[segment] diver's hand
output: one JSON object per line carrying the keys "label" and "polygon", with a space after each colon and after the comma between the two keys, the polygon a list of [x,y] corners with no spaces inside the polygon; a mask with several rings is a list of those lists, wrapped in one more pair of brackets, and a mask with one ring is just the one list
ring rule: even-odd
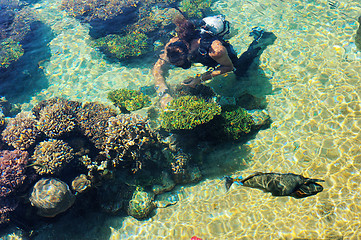
{"label": "diver's hand", "polygon": [[198,85],[201,84],[201,79],[198,77],[192,78],[194,77],[191,77],[187,79],[182,82],[183,85],[188,86],[194,88]]}
{"label": "diver's hand", "polygon": [[162,109],[166,109],[169,103],[170,102],[174,99],[173,98],[169,93],[166,93],[162,95],[159,101]]}

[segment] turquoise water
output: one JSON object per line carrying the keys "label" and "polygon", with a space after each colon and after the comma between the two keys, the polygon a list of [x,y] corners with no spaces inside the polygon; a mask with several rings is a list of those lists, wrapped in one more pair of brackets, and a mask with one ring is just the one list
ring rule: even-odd
{"label": "turquoise water", "polygon": [[[189,239],[195,235],[203,239],[334,239],[359,239],[361,235],[359,221],[361,214],[359,193],[361,180],[360,173],[360,95],[361,53],[355,48],[354,37],[358,26],[357,19],[361,14],[361,1],[336,1],[333,5],[326,1],[221,1],[213,2],[211,9],[226,15],[233,28],[234,34],[229,40],[239,53],[245,51],[252,39],[248,34],[252,26],[259,26],[275,33],[278,40],[262,54],[260,68],[238,83],[231,74],[217,78],[207,84],[216,90],[218,94],[230,99],[250,94],[260,101],[272,120],[271,126],[260,131],[246,142],[238,142],[214,146],[197,146],[202,155],[204,177],[200,183],[177,187],[170,195],[178,199],[178,203],[166,208],[158,208],[150,219],[139,221],[131,217],[112,215],[92,211],[72,212],[49,221],[44,221],[31,238],[36,239]],[[21,59],[0,73],[0,93],[13,103],[20,103],[23,110],[29,110],[41,100],[57,97],[80,101],[97,101],[108,104],[107,91],[118,88],[137,89],[142,88],[151,89],[153,82],[151,69],[158,56],[150,54],[128,61],[115,61],[92,47],[89,33],[90,25],[79,21],[60,9],[61,1],[35,1],[25,7],[41,21],[34,26],[32,39],[24,48],[25,52]],[[235,185],[225,194],[224,181],[220,179],[224,174],[247,175],[257,172],[293,172],[304,176],[325,179],[324,191],[315,196],[299,200],[287,197],[277,198],[255,189],[247,190]],[[198,65],[189,70],[171,69],[166,81],[173,85],[205,69]],[[20,231],[14,232],[13,237],[21,235]]]}

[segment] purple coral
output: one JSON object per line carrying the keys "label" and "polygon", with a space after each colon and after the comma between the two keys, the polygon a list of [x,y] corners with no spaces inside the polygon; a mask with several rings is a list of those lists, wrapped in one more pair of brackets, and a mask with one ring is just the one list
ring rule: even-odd
{"label": "purple coral", "polygon": [[40,133],[36,126],[37,122],[33,115],[28,112],[21,112],[16,117],[11,119],[5,129],[2,133],[2,138],[7,144],[12,146],[17,149],[21,150],[25,150],[32,146],[35,142]]}
{"label": "purple coral", "polygon": [[0,224],[4,223],[9,221],[9,213],[16,208],[18,203],[15,197],[15,193],[23,187],[25,182],[27,178],[26,171],[26,166],[28,162],[28,153],[24,151],[17,150],[11,151],[0,151],[0,214]]}

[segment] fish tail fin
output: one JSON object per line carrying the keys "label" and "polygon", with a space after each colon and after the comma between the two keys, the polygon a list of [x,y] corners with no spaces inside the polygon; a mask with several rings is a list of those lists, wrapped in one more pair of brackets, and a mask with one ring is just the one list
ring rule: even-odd
{"label": "fish tail fin", "polygon": [[234,181],[234,179],[229,176],[225,176],[225,180],[227,181],[225,183],[226,189],[227,192],[233,183]]}

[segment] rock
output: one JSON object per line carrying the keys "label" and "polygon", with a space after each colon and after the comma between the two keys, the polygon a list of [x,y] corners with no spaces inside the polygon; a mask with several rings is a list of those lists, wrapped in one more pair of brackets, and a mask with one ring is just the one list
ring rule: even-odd
{"label": "rock", "polygon": [[72,181],[72,189],[77,192],[80,193],[82,193],[89,189],[91,186],[92,185],[90,180],[87,178],[85,174],[82,174],[78,176]]}
{"label": "rock", "polygon": [[255,126],[260,126],[258,127],[268,124],[270,121],[270,117],[267,111],[263,109],[264,110],[255,109],[257,110],[247,110],[247,112],[251,115],[253,120],[254,120],[255,124]]}
{"label": "rock", "polygon": [[356,33],[355,40],[355,44],[358,50],[361,51],[361,15],[358,19],[359,25],[359,27]]}
{"label": "rock", "polygon": [[129,203],[128,208],[128,214],[132,216],[137,219],[144,219],[148,217],[150,213],[156,206],[153,200],[154,200],[154,194],[150,193],[147,192],[140,188],[137,188],[135,192],[133,194],[132,198]]}
{"label": "rock", "polygon": [[57,179],[53,178],[43,178],[36,183],[33,188],[29,199],[32,205],[36,207],[38,210],[37,214],[44,217],[54,217],[60,213],[64,212],[72,206],[75,200],[75,196],[71,192],[67,184]]}

